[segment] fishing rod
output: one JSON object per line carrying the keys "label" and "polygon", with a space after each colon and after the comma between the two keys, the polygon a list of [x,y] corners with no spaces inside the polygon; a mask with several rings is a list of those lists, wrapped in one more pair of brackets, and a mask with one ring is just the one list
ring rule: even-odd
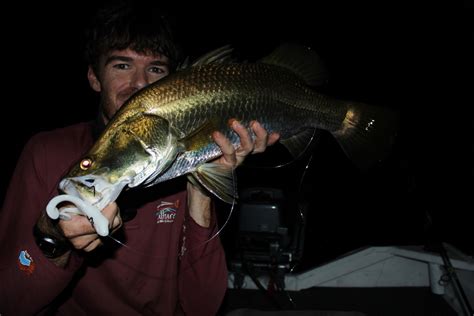
{"label": "fishing rod", "polygon": [[[448,280],[454,281],[452,283],[454,290],[455,295],[460,303],[463,314],[467,316],[474,316],[474,312],[472,307],[459,279],[444,245],[441,241],[437,241],[433,242],[433,249],[438,252],[443,260],[444,266],[446,273],[449,278]],[[425,211],[426,223],[426,230],[432,229],[435,233],[436,229],[433,224],[433,219],[429,211]]]}
{"label": "fishing rod", "polygon": [[449,276],[450,280],[454,280],[453,285],[454,291],[460,303],[462,309],[465,315],[469,316],[473,316],[474,312],[472,307],[469,302],[469,300],[466,294],[458,277],[454,267],[452,266],[451,261],[444,246],[442,242],[439,242],[437,246],[439,252],[443,260],[446,272]]}

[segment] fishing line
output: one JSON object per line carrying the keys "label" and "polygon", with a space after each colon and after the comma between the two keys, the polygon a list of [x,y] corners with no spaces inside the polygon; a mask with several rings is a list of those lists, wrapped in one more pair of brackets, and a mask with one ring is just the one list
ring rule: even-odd
{"label": "fishing line", "polygon": [[300,154],[289,161],[275,166],[252,166],[252,168],[263,169],[273,169],[285,167],[290,165],[294,163],[300,159],[308,150],[313,144],[313,142],[315,138],[318,133],[318,129],[314,129],[313,133],[305,148],[302,150]]}
{"label": "fishing line", "polygon": [[[204,244],[209,242],[220,234],[221,232],[228,223],[235,208],[236,202],[235,196],[237,195],[237,191],[235,177],[235,168],[232,171],[232,181],[234,194],[234,198],[232,202],[231,208],[228,215],[226,220],[220,229],[210,238],[202,244],[196,247],[202,246]],[[290,165],[303,156],[304,153],[310,148],[317,133],[317,129],[314,129],[313,133],[308,143],[305,148],[301,153],[301,154],[291,161],[286,163],[271,167],[261,167],[265,169],[274,168],[281,168]],[[302,187],[308,169],[313,157],[313,154],[311,154],[305,167],[301,179],[298,190],[301,194]],[[304,214],[299,207],[299,213],[300,217],[303,222],[305,221]]]}
{"label": "fishing line", "polygon": [[[300,193],[300,198],[303,195],[302,190],[305,178],[309,168],[311,162],[313,158],[314,154],[311,154],[306,165],[302,174],[299,186],[298,192]],[[304,215],[300,206],[299,211],[299,213],[302,220],[305,221]]]}
{"label": "fishing line", "polygon": [[134,249],[123,243],[119,240],[113,237],[110,234],[106,236],[111,239],[120,245],[124,247],[128,248],[133,251],[134,251]]}
{"label": "fishing line", "polygon": [[201,246],[209,242],[213,239],[220,234],[223,229],[228,223],[230,219],[234,209],[235,208],[236,200],[235,196],[237,196],[237,191],[235,177],[235,168],[233,168],[232,173],[232,181],[234,197],[232,203],[231,208],[228,215],[226,220],[220,229],[210,238],[199,246]]}
{"label": "fishing line", "polygon": [[[168,260],[174,257],[169,256],[159,256],[147,254],[147,253],[136,250],[132,247],[131,247],[117,239],[113,237],[110,234],[106,236],[121,246],[125,248],[126,248],[126,250],[134,253],[141,256],[148,258],[159,259],[163,259]],[[179,255],[179,253],[177,253],[176,257],[180,256]]]}
{"label": "fishing line", "polygon": [[[293,234],[292,241],[293,243],[295,238],[297,239],[298,237],[303,238],[302,234],[304,231],[304,227],[306,224],[306,218],[305,213],[303,210],[304,206],[300,203],[297,203],[298,207],[297,212],[298,210],[298,217],[300,221],[300,225],[297,226],[298,234]],[[299,196],[298,200],[304,200],[303,187],[304,181],[306,177],[311,163],[314,156],[314,154],[311,154],[306,164],[302,173],[299,185],[297,192],[298,192]],[[297,266],[298,266],[301,261],[295,261],[289,270],[289,273],[292,273]],[[293,307],[296,306],[290,294],[286,291],[284,291]],[[300,245],[296,246],[299,252]]]}
{"label": "fishing line", "polygon": [[[228,223],[235,208],[236,202],[235,196],[237,195],[237,191],[235,177],[236,179],[235,172],[234,168],[232,171],[232,184],[233,188],[234,196],[229,214],[226,220],[220,229],[211,237],[207,240],[200,244],[188,250],[185,246],[185,242],[183,241],[182,247],[187,251],[193,250],[201,247],[212,240],[218,236]],[[113,237],[110,234],[106,236],[121,246],[125,247],[129,251],[133,252],[141,256],[152,258],[162,259],[169,258],[165,256],[155,256],[136,250],[117,239]],[[178,249],[178,256],[180,251]]]}
{"label": "fishing line", "polygon": [[[237,191],[235,177],[236,177],[235,172],[235,168],[232,171],[232,181],[234,194],[234,198],[232,202],[231,208],[225,222],[219,230],[210,238],[206,241],[200,245],[196,246],[196,248],[201,246],[209,242],[213,239],[218,236],[228,223],[230,219],[235,208],[236,202],[235,196],[237,195]],[[301,193],[305,178],[311,162],[313,158],[313,154],[311,154],[304,168],[300,181],[299,185],[298,192]],[[302,211],[301,206],[298,209],[300,219],[304,224],[305,220],[305,217]],[[303,152],[306,152],[313,140],[316,134],[316,130],[315,130],[307,146]],[[279,166],[281,167],[286,166],[284,164]],[[293,162],[286,163],[288,165]]]}

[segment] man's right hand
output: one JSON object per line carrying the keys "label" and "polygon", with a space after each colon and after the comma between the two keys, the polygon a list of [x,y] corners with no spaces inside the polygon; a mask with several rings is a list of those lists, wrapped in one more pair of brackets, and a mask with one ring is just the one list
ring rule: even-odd
{"label": "man's right hand", "polygon": [[[82,250],[89,253],[103,243],[86,216],[76,215],[72,215],[70,220],[59,220],[58,224],[61,229],[63,234],[71,243],[75,249]],[[119,229],[122,225],[122,221],[118,205],[114,202],[103,209],[102,213],[107,219],[109,223],[109,231],[112,233]]]}
{"label": "man's right hand", "polygon": [[[102,242],[99,236],[87,218],[87,217],[80,215],[71,215],[71,220],[59,220],[58,224],[53,224],[51,220],[45,212],[44,212],[38,221],[37,226],[40,231],[47,235],[50,235],[63,241],[68,240],[75,249],[89,252],[97,248]],[[112,233],[119,229],[122,225],[122,221],[119,208],[115,202],[113,202],[103,209],[102,213],[107,219],[109,223],[109,231]],[[61,256],[49,259],[59,267],[65,267],[69,259],[71,251],[68,251]]]}

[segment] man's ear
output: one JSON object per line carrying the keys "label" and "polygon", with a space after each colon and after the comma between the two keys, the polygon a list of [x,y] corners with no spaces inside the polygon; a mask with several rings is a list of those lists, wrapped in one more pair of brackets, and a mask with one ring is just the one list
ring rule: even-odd
{"label": "man's ear", "polygon": [[87,75],[89,83],[91,87],[94,91],[99,92],[101,91],[101,86],[100,82],[97,77],[91,66],[89,66],[88,69]]}

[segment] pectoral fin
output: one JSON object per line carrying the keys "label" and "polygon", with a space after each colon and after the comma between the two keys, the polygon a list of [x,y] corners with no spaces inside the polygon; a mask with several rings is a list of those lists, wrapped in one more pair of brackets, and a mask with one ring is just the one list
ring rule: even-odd
{"label": "pectoral fin", "polygon": [[206,163],[197,167],[197,170],[190,175],[190,181],[194,184],[199,183],[200,185],[226,203],[232,203],[237,197],[237,193],[235,177],[233,169],[217,163]]}

